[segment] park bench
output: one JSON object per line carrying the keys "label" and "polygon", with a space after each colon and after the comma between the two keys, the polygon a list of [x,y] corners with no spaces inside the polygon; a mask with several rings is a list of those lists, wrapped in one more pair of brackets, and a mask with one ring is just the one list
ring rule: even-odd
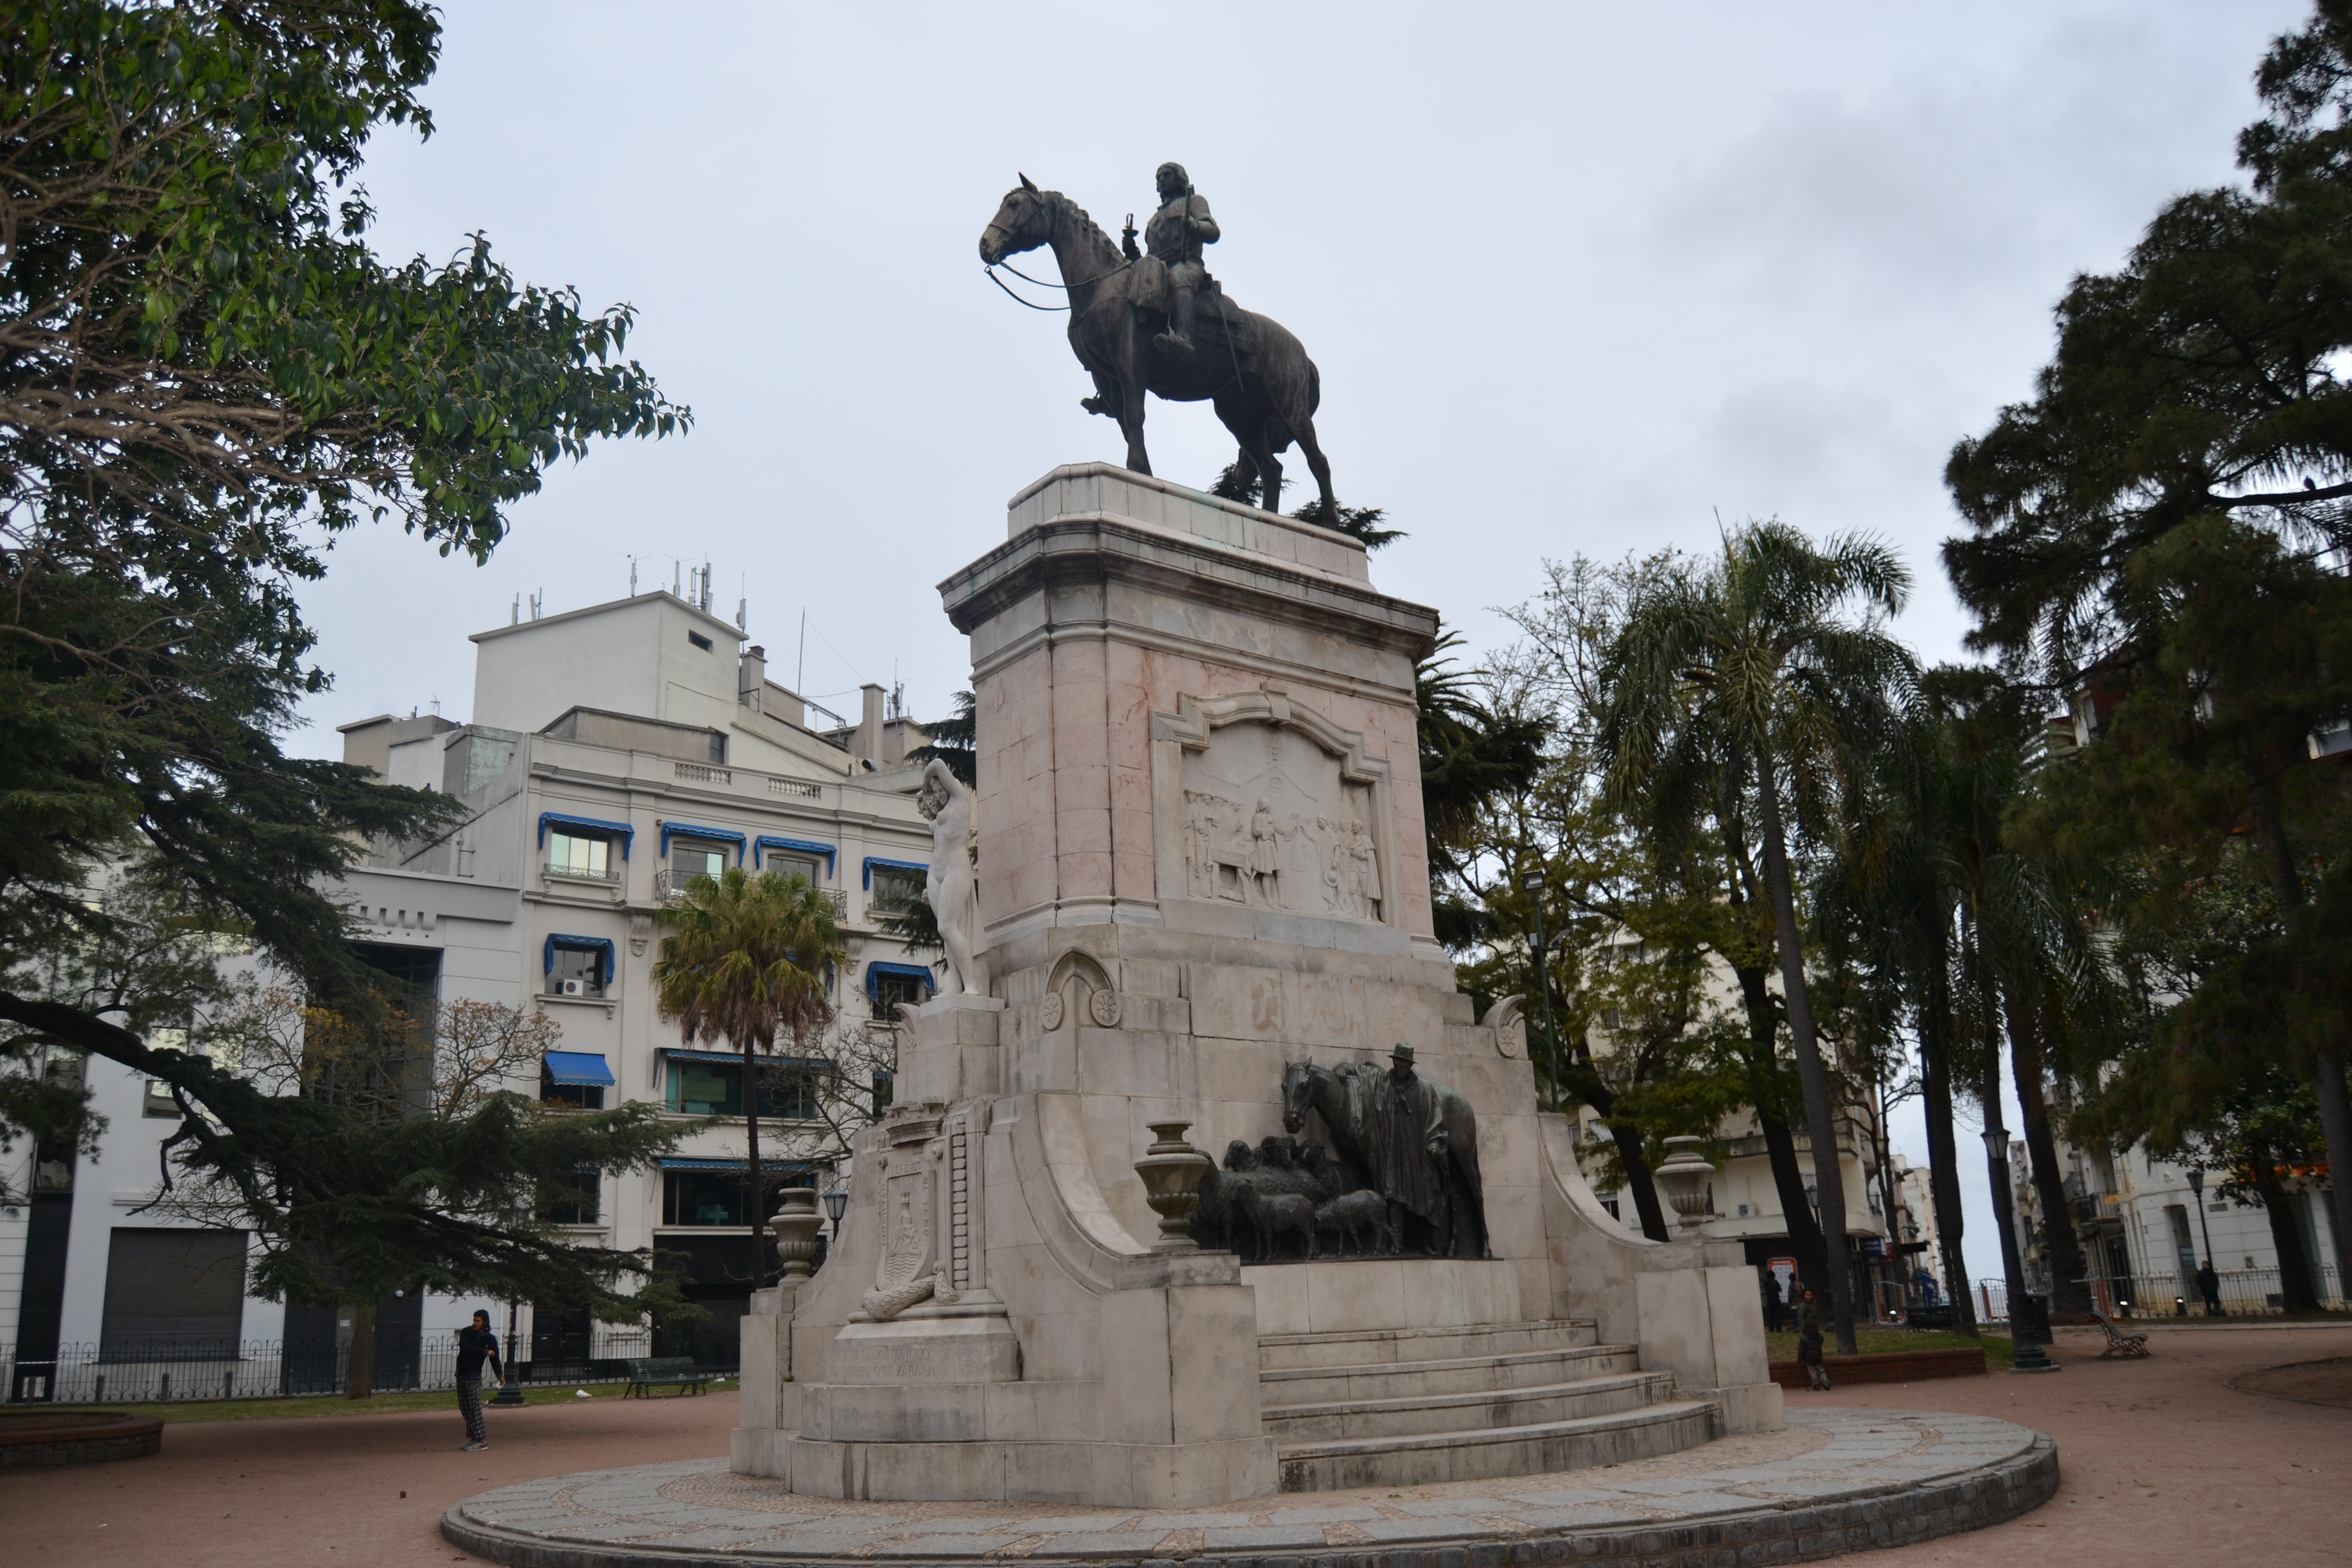
{"label": "park bench", "polygon": [[707,1391],[710,1374],[698,1368],[691,1357],[666,1357],[662,1358],[633,1358],[628,1361],[629,1379],[624,1396],[650,1397],[652,1388],[658,1384],[677,1386],[680,1395],[689,1392],[699,1394]]}
{"label": "park bench", "polygon": [[2093,1315],[2104,1331],[2106,1342],[2101,1357],[2132,1358],[2148,1355],[2147,1333],[2125,1333],[2105,1312],[2094,1307]]}

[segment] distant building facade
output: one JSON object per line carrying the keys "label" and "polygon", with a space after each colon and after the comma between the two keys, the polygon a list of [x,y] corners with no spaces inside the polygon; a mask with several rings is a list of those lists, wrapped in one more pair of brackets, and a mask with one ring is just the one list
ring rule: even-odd
{"label": "distant building facade", "polygon": [[[562,1037],[520,1093],[583,1108],[650,1100],[676,1117],[721,1117],[656,1171],[591,1179],[560,1217],[565,1232],[617,1249],[656,1247],[685,1257],[692,1294],[715,1316],[690,1348],[700,1360],[731,1365],[749,1247],[741,1063],[722,1043],[684,1042],[656,1009],[649,972],[659,952],[658,910],[698,876],[732,867],[797,871],[831,898],[849,962],[830,978],[840,1023],[887,1062],[898,1005],[928,996],[934,972],[879,926],[920,893],[930,854],[929,826],[914,807],[920,771],[903,757],[927,739],[867,686],[860,723],[821,735],[807,729],[803,700],[766,678],[762,651],[702,604],[656,592],[478,634],[473,722],[380,716],[341,726],[345,757],[395,783],[456,796],[466,811],[457,829],[431,842],[375,845],[343,884],[360,956],[419,1003],[488,1002],[553,1018]],[[110,1126],[95,1156],[41,1159],[20,1146],[10,1185],[33,1202],[0,1215],[0,1339],[16,1370],[98,1354],[140,1338],[292,1351],[349,1342],[350,1317],[244,1298],[244,1237],[133,1212],[156,1193],[159,1145],[177,1121],[167,1097],[114,1064],[60,1055],[57,1069],[84,1074]],[[506,1303],[400,1295],[378,1306],[379,1383],[398,1387],[423,1342],[454,1331],[478,1305],[506,1328]],[[839,1148],[828,1128],[772,1083],[761,1103],[761,1162],[830,1185]],[[520,1303],[518,1359],[572,1364],[598,1357],[613,1336],[584,1320]]]}

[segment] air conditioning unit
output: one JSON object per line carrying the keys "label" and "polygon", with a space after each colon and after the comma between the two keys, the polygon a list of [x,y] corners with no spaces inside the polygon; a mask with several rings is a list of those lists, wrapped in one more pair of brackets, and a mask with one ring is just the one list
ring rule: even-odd
{"label": "air conditioning unit", "polygon": [[561,981],[561,994],[570,997],[580,997],[585,994],[584,982],[578,978],[566,978]]}
{"label": "air conditioning unit", "polygon": [[1745,1203],[1738,1204],[1737,1212],[1738,1217],[1743,1218],[1751,1216],[1751,1205]]}

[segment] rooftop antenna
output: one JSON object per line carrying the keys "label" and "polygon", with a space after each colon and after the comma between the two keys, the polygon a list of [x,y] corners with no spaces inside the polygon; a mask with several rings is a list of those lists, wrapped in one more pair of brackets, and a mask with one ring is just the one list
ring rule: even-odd
{"label": "rooftop antenna", "polygon": [[680,584],[680,559],[673,557],[674,573],[672,593],[673,596],[682,596],[682,592]]}
{"label": "rooftop antenna", "polygon": [[510,625],[520,625],[521,617],[521,595],[519,591],[515,596],[512,610],[510,616]]}
{"label": "rooftop antenna", "polygon": [[712,608],[712,574],[710,563],[707,558],[702,569],[699,607],[707,613]]}
{"label": "rooftop antenna", "polygon": [[628,557],[630,569],[629,574],[629,596],[633,598],[637,595],[637,557],[633,554]]}
{"label": "rooftop antenna", "polygon": [[436,696],[430,700],[436,718],[440,717],[442,705],[441,700]]}
{"label": "rooftop antenna", "polygon": [[795,692],[804,691],[804,665],[806,628],[807,623],[804,606],[801,617],[798,656],[796,661],[796,671],[794,688]]}
{"label": "rooftop antenna", "polygon": [[543,611],[542,605],[543,595],[543,588],[533,593],[530,597],[530,618],[535,621],[542,617]]}
{"label": "rooftop antenna", "polygon": [[739,579],[739,605],[736,621],[740,631],[748,634],[748,607],[747,574],[740,574]]}

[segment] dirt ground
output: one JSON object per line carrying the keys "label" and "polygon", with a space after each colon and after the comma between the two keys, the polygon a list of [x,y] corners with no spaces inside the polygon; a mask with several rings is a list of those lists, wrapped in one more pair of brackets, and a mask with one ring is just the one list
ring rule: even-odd
{"label": "dirt ground", "polygon": [[[1809,1404],[1979,1413],[2024,1423],[2057,1436],[2064,1480],[2053,1503],[2011,1524],[1865,1559],[1888,1568],[2062,1561],[2071,1568],[2157,1562],[2253,1561],[2273,1568],[2351,1563],[2352,1410],[2318,1400],[2339,1394],[2344,1373],[2319,1364],[2352,1355],[2352,1327],[2156,1327],[2147,1361],[2098,1361],[2096,1333],[2061,1330],[2054,1375],[2010,1374],[1788,1395],[1793,1408]],[[438,1517],[454,1501],[497,1486],[551,1474],[722,1454],[738,1404],[732,1391],[698,1397],[593,1401],[492,1413],[492,1447],[479,1455],[458,1453],[464,1431],[454,1410],[167,1426],[162,1454],[137,1461],[0,1477],[0,1513],[9,1563],[80,1567],[389,1568],[467,1561],[437,1536]]]}

